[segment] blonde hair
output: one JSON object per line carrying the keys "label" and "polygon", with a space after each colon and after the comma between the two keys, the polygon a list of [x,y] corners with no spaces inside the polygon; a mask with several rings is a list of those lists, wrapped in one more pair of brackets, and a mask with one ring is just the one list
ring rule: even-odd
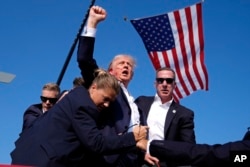
{"label": "blonde hair", "polygon": [[102,69],[96,69],[94,73],[94,77],[95,77],[92,83],[93,84],[94,82],[97,86],[97,88],[102,89],[110,89],[114,90],[114,91],[116,95],[118,94],[120,90],[120,86],[119,83],[115,77],[110,74],[106,71]]}
{"label": "blonde hair", "polygon": [[59,95],[60,91],[60,87],[55,83],[48,83],[44,85],[42,89],[43,90],[53,91],[57,92],[57,95]]}

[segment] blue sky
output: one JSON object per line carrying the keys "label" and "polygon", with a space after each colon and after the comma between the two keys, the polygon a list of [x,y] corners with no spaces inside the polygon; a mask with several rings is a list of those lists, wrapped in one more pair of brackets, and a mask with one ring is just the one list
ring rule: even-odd
{"label": "blue sky", "polygon": [[[25,110],[29,105],[40,102],[39,98],[43,84],[50,82],[56,82],[58,77],[90,2],[86,0],[82,1],[78,0],[71,1],[63,0],[59,2],[54,0],[9,0],[0,2],[0,71],[12,73],[17,76],[10,84],[0,83],[0,99],[1,107],[0,128],[0,164],[7,164],[11,162],[9,154],[14,148],[14,143],[20,133],[22,125],[22,117]],[[249,48],[250,30],[250,0],[205,0],[203,4],[203,21],[205,45],[205,62],[209,76],[209,91],[197,91],[191,95],[181,100],[181,104],[195,111],[195,130],[197,143],[205,143],[212,144],[240,140],[250,125],[250,107],[249,103],[250,83]],[[134,78],[129,86],[129,90],[135,98],[141,95],[155,95],[155,89],[153,85],[155,73],[141,39],[129,21],[124,21],[124,17],[131,19],[155,15],[164,13],[191,5],[199,1],[191,0],[111,0],[97,0],[95,4],[104,7],[108,13],[106,21],[102,22],[98,28],[95,51],[95,56],[100,67],[107,68],[108,64],[114,55],[121,53],[127,53],[132,55],[138,60]],[[71,88],[73,78],[81,75],[76,62],[76,51],[71,60],[60,86],[62,90]]]}

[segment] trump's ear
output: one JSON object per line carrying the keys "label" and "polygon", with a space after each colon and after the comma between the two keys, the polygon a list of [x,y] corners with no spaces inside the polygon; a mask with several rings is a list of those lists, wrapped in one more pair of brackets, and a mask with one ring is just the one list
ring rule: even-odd
{"label": "trump's ear", "polygon": [[108,71],[111,75],[114,75],[113,70],[112,68],[109,68]]}

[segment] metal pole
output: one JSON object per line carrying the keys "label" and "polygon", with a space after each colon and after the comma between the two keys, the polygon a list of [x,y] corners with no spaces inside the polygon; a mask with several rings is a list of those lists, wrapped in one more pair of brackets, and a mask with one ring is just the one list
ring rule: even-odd
{"label": "metal pole", "polygon": [[88,17],[90,9],[94,4],[95,2],[95,0],[92,0],[90,5],[85,16],[79,29],[75,39],[70,49],[67,57],[66,58],[65,62],[61,71],[58,78],[56,83],[60,86],[62,80],[68,65],[74,52],[74,51],[79,39],[79,37],[83,29]]}

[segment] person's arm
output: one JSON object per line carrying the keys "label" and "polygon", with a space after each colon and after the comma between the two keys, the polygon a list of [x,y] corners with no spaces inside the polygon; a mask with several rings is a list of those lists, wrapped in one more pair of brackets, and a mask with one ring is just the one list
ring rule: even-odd
{"label": "person's arm", "polygon": [[140,140],[145,139],[147,135],[147,131],[148,127],[146,126],[142,126],[140,127],[136,126],[133,130],[133,132],[131,132],[121,135],[108,135],[104,136],[98,128],[95,121],[91,115],[90,111],[86,110],[90,108],[79,108],[79,111],[77,111],[74,121],[73,126],[77,135],[84,147],[90,150],[95,153],[108,155],[109,154],[113,154],[118,153],[125,152],[132,148],[136,145],[136,142]]}
{"label": "person's arm", "polygon": [[185,110],[184,109],[185,113],[180,120],[181,122],[179,129],[179,134],[180,136],[179,141],[182,141],[192,143],[196,143],[195,137],[194,126],[194,112],[190,110]]}
{"label": "person's arm", "polygon": [[250,151],[250,140],[231,142],[223,144],[207,145],[209,144],[194,144],[185,142],[167,141],[157,140],[153,140],[150,144],[149,150],[151,155],[158,157],[167,161],[175,163],[179,165],[184,165],[188,164],[202,166],[202,167],[215,166],[222,166],[229,165],[230,163],[230,151]]}
{"label": "person's arm", "polygon": [[42,111],[38,108],[35,106],[34,105],[30,106],[24,113],[23,118],[23,124],[22,131],[23,131],[32,125],[33,122],[41,115],[42,115]]}
{"label": "person's arm", "polygon": [[92,82],[94,78],[93,74],[94,72],[98,67],[94,58],[93,59],[94,48],[95,38],[96,28],[99,22],[105,19],[106,17],[106,11],[102,8],[97,6],[93,6],[90,10],[88,19],[87,24],[83,31],[79,40],[79,42],[77,54],[77,59],[78,65],[81,71],[81,74],[85,82],[84,85],[87,89],[89,87]]}

